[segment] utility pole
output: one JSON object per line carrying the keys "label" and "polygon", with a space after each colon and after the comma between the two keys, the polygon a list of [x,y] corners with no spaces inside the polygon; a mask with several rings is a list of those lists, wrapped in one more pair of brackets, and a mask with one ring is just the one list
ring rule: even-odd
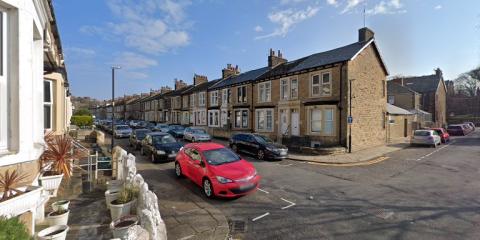
{"label": "utility pole", "polygon": [[111,146],[110,150],[113,155],[114,141],[114,130],[115,123],[114,125],[115,119],[115,101],[114,103],[115,95],[115,69],[120,69],[120,67],[118,66],[113,66],[111,67],[112,73],[111,71],[112,77],[112,124],[111,122],[112,129],[111,142]]}

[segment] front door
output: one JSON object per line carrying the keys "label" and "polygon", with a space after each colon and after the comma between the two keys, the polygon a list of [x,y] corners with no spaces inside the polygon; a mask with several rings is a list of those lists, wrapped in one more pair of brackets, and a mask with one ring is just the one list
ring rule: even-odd
{"label": "front door", "polygon": [[288,135],[288,123],[287,110],[280,110],[280,126],[279,131],[280,129],[280,135]]}
{"label": "front door", "polygon": [[404,121],[404,137],[407,137],[408,135],[408,119],[405,118]]}
{"label": "front door", "polygon": [[295,136],[299,136],[300,135],[299,124],[299,114],[298,110],[292,110],[291,115],[291,135]]}

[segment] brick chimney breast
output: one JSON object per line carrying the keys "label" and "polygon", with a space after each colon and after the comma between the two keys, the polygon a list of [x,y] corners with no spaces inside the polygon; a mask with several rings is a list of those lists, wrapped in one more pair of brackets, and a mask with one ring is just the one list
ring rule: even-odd
{"label": "brick chimney breast", "polygon": [[208,82],[208,80],[207,76],[200,75],[194,74],[194,85],[196,86],[206,82]]}
{"label": "brick chimney breast", "polygon": [[186,87],[188,85],[182,80],[175,79],[175,90],[178,90]]}
{"label": "brick chimney breast", "polygon": [[288,60],[284,59],[282,54],[280,50],[278,50],[278,54],[276,56],[274,50],[270,49],[270,53],[268,57],[268,66],[269,68],[273,68],[283,63],[286,63],[287,61]]}
{"label": "brick chimney breast", "polygon": [[239,75],[240,71],[237,64],[234,68],[232,65],[233,64],[227,64],[227,67],[223,69],[222,70],[222,79],[225,79],[231,76]]}
{"label": "brick chimney breast", "polygon": [[374,38],[374,32],[370,29],[366,27],[365,27],[358,30],[359,32],[359,42],[369,41],[370,40]]}

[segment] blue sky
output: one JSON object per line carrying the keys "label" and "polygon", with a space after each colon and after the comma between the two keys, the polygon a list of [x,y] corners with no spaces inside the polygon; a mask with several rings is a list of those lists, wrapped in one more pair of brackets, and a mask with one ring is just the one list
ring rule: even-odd
{"label": "blue sky", "polygon": [[167,85],[172,86],[175,78],[191,83],[194,73],[205,75],[210,79],[219,78],[223,67],[228,63],[239,65],[242,72],[265,66],[269,49],[280,49],[285,57],[290,60],[349,44],[357,40],[357,30],[363,26],[363,9],[365,5],[367,26],[375,32],[375,37],[391,75],[417,75],[432,74],[435,67],[440,67],[447,79],[453,79],[459,74],[480,65],[480,0],[276,0],[196,0],[85,0],[79,1],[55,0],[54,5],[62,41],[72,93],[76,96],[89,96],[101,99],[110,98],[111,90],[110,66],[119,65],[123,68],[117,72],[116,95],[145,92]]}

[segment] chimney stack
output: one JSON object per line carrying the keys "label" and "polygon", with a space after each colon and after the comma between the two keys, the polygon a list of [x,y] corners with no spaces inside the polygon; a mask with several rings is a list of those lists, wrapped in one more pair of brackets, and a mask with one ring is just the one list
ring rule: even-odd
{"label": "chimney stack", "polygon": [[188,85],[182,80],[175,79],[175,90],[178,90],[186,87]]}
{"label": "chimney stack", "polygon": [[359,42],[369,41],[370,40],[374,38],[374,32],[370,29],[366,27],[365,27],[358,30],[359,32]]}
{"label": "chimney stack", "polygon": [[208,80],[207,76],[200,75],[194,74],[194,80],[193,78],[194,82],[193,80],[195,86],[199,85],[203,83],[208,82]]}
{"label": "chimney stack", "polygon": [[237,64],[234,68],[232,65],[233,64],[227,64],[227,67],[223,69],[222,70],[222,79],[225,79],[231,76],[239,75],[240,71]]}
{"label": "chimney stack", "polygon": [[164,94],[171,91],[171,88],[168,86],[163,86],[162,88],[161,86],[160,93],[163,94]]}
{"label": "chimney stack", "polygon": [[283,63],[286,63],[287,61],[287,60],[283,58],[283,55],[279,49],[277,55],[275,55],[275,51],[271,49],[270,48],[270,53],[268,57],[268,67],[271,69]]}
{"label": "chimney stack", "polygon": [[443,74],[440,68],[437,68],[433,71],[435,71],[435,75],[438,77],[442,78],[443,76]]}

